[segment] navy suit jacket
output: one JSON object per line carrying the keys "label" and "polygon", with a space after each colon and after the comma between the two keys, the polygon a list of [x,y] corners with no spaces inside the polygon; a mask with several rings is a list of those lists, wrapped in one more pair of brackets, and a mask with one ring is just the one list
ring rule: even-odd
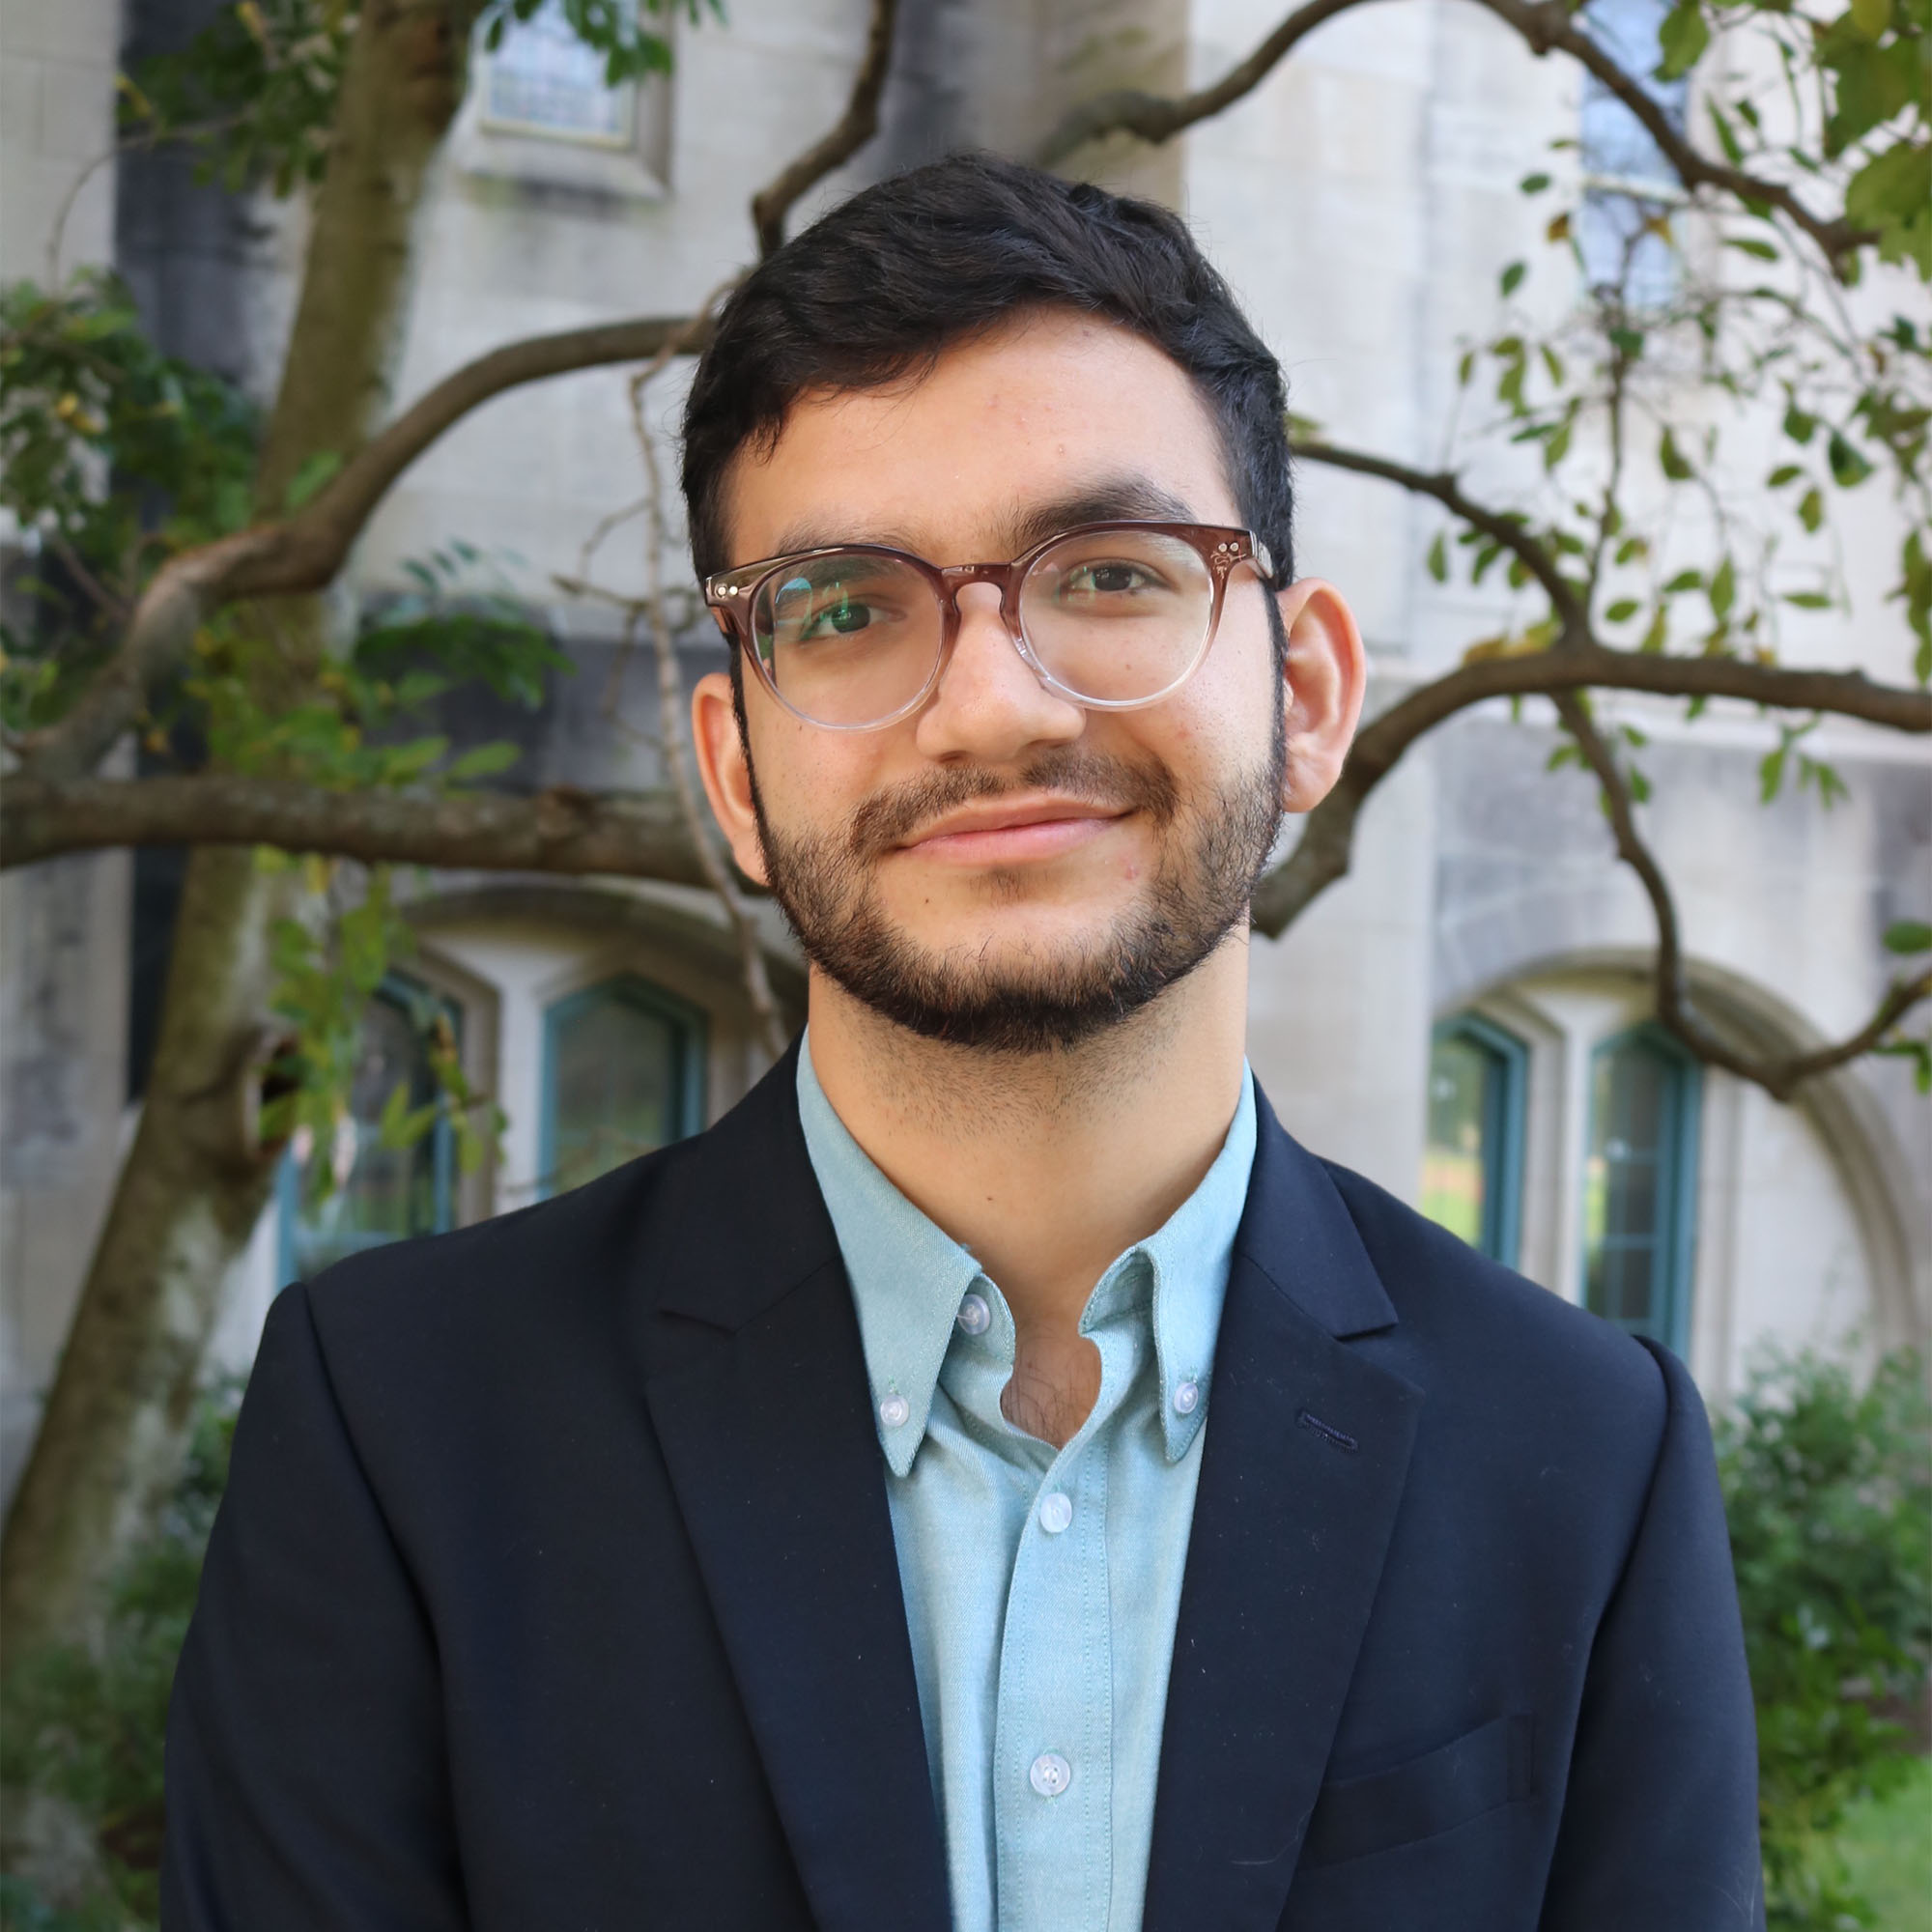
{"label": "navy suit jacket", "polygon": [[[878,1445],[851,1293],[801,1138],[790,1057],[719,1126],[540,1207],[442,1237],[364,1254],[277,1297],[254,1370],[170,1712],[162,1923],[169,1932],[635,1932],[635,1928],[944,1928],[947,1887]],[[1305,1153],[1266,1110],[1224,1309],[1162,1740],[1145,1926],[1220,1932],[1710,1932],[1761,1925],[1752,1712],[1706,1414],[1682,1367],[1483,1259],[1368,1182]]]}

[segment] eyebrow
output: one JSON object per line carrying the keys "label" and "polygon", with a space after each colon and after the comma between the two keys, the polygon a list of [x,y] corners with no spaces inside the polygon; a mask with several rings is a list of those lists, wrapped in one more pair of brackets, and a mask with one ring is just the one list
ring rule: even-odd
{"label": "eyebrow", "polygon": [[[1067,497],[1014,511],[999,528],[1007,558],[1018,556],[1058,532],[1086,524],[1115,521],[1194,522],[1194,512],[1184,500],[1146,478],[1129,476],[1101,480]],[[873,544],[922,554],[921,545],[905,527],[892,525],[857,531],[808,519],[786,527],[771,554],[780,557],[848,544]]]}

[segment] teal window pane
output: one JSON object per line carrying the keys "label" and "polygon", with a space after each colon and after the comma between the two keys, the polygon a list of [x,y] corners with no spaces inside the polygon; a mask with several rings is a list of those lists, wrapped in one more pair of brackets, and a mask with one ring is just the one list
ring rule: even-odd
{"label": "teal window pane", "polygon": [[1682,1350],[1687,1327],[1694,1227],[1696,1068],[1662,1037],[1646,1029],[1622,1037],[1598,1050],[1592,1068],[1588,1149],[1583,1179],[1584,1289],[1588,1308],[1630,1331]]}
{"label": "teal window pane", "polygon": [[[412,1110],[434,1102],[438,1090],[428,1049],[428,1030],[438,1022],[439,1003],[413,983],[392,976],[367,1005],[345,1116],[327,1142],[298,1141],[285,1159],[281,1176],[282,1278],[308,1278],[349,1253],[453,1226],[454,1172],[452,1137],[441,1120],[407,1150],[383,1146],[380,1123],[390,1095],[400,1085]],[[318,1163],[327,1163],[331,1184],[323,1194]],[[446,1006],[440,1010],[453,1030],[458,1016]]]}
{"label": "teal window pane", "polygon": [[624,979],[594,987],[554,1007],[547,1017],[546,1039],[543,1193],[562,1192],[698,1129],[702,1122],[703,1026],[700,1014],[639,980]]}
{"label": "teal window pane", "polygon": [[1527,1049],[1505,1031],[1470,1014],[1437,1027],[1432,1044],[1422,1197],[1423,1212],[1491,1257],[1514,1266],[1519,1247],[1522,1120]]}

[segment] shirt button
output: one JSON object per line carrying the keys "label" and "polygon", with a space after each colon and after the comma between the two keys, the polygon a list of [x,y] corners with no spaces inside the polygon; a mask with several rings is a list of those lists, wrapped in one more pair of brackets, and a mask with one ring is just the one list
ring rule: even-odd
{"label": "shirt button", "polygon": [[1042,1752],[1033,1763],[1029,1773],[1030,1781],[1037,1794],[1049,1799],[1062,1794],[1068,1788],[1071,1778],[1071,1767],[1067,1760],[1058,1752]]}
{"label": "shirt button", "polygon": [[991,1309],[985,1297],[976,1291],[965,1293],[956,1318],[958,1327],[969,1336],[978,1336],[987,1331],[991,1321]]}
{"label": "shirt button", "polygon": [[1197,1408],[1200,1399],[1200,1388],[1196,1379],[1184,1378],[1176,1385],[1172,1400],[1174,1409],[1180,1415],[1189,1415]]}
{"label": "shirt button", "polygon": [[1039,1520],[1042,1527],[1048,1534],[1057,1535],[1065,1531],[1071,1523],[1074,1512],[1071,1500],[1065,1492],[1055,1492],[1043,1498],[1039,1510]]}
{"label": "shirt button", "polygon": [[895,1390],[880,1401],[878,1411],[882,1422],[890,1429],[896,1429],[905,1425],[910,1418],[910,1405],[906,1398]]}

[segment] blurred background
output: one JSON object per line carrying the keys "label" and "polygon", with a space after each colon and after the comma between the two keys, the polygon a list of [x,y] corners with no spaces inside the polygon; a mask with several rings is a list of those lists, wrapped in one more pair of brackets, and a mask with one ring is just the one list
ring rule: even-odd
{"label": "blurred background", "polygon": [[607,0],[412,1],[378,14],[314,0],[4,0],[0,14],[0,604],[8,781],[0,859],[0,1482],[6,1492],[6,1924],[152,1923],[161,1706],[240,1387],[272,1293],[347,1253],[523,1207],[717,1119],[769,1065],[803,1014],[796,949],[692,817],[680,694],[724,656],[693,585],[675,487],[677,408],[708,308],[764,249],[867,182],[959,148],[992,147],[1179,209],[1286,366],[1299,447],[1297,564],[1351,597],[1372,652],[1371,729],[1335,805],[1288,835],[1258,909],[1248,1052],[1285,1124],[1549,1290],[1682,1354],[1717,1416],[1760,1711],[1774,1924],[1932,1926],[1932,1785],[1925,1769],[1932,1513],[1922,1360],[1932,1318],[1932,567],[1926,440],[1932,416],[1932,12],[1919,0],[1860,0],[1845,14],[1689,0],[742,0],[687,10]]}

